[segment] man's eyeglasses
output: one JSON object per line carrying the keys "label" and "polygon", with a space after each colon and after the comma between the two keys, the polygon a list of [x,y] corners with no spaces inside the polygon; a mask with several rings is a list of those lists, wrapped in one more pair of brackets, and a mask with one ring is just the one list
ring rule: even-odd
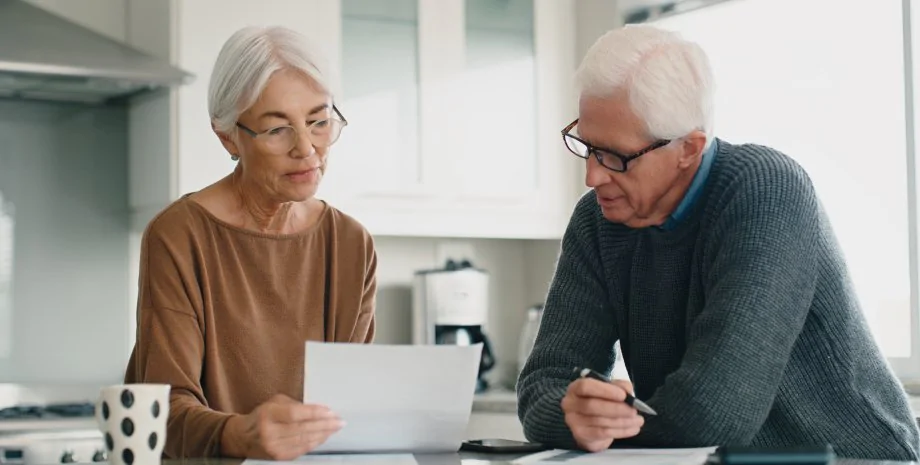
{"label": "man's eyeglasses", "polygon": [[632,154],[622,154],[610,149],[594,146],[579,138],[570,133],[578,123],[577,119],[562,130],[562,134],[565,145],[575,155],[586,160],[593,154],[599,163],[603,166],[615,172],[625,172],[629,162],[647,153],[669,144],[672,140],[659,140],[640,150]]}
{"label": "man's eyeglasses", "polygon": [[[237,126],[264,146],[265,151],[276,154],[285,154],[289,152],[296,146],[298,138],[298,132],[293,126],[287,125],[274,127],[262,132],[257,132],[237,122]],[[342,130],[348,123],[339,110],[333,105],[332,109],[334,114],[332,117],[315,121],[306,128],[309,133],[310,142],[314,147],[325,148],[334,144],[340,136]]]}

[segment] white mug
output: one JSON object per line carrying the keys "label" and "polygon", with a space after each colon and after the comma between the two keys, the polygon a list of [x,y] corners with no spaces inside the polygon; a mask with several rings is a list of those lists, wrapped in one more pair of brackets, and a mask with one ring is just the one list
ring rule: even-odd
{"label": "white mug", "polygon": [[166,438],[166,421],[169,411],[169,400],[170,386],[165,384],[126,384],[105,387],[101,389],[95,410],[97,422],[105,440],[109,463],[113,465],[146,465],[159,464]]}

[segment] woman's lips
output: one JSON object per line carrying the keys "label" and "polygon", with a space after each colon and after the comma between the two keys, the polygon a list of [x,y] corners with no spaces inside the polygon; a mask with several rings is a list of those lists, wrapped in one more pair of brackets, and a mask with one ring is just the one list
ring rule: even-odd
{"label": "woman's lips", "polygon": [[317,178],[319,170],[316,168],[311,168],[313,169],[295,171],[284,174],[291,181],[296,183],[315,182]]}

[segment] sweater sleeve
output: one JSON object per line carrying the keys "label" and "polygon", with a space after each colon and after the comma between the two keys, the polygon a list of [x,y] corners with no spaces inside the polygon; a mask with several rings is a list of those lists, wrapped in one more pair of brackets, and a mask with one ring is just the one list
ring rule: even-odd
{"label": "sweater sleeve", "polygon": [[377,269],[377,256],[373,240],[371,236],[367,233],[366,237],[367,261],[365,268],[365,276],[360,308],[355,330],[350,342],[357,343],[371,343],[374,341],[376,325],[376,315]]}
{"label": "sweater sleeve", "polygon": [[528,440],[560,448],[575,448],[576,444],[571,432],[565,423],[561,402],[572,379],[574,367],[589,367],[605,373],[614,365],[615,352],[614,347],[617,337],[614,314],[607,303],[602,267],[594,234],[597,206],[592,194],[584,197],[579,203],[563,237],[559,259],[546,300],[540,327],[533,350],[521,373],[517,386],[518,398],[518,414]]}
{"label": "sweater sleeve", "polygon": [[196,292],[189,283],[190,259],[177,250],[176,245],[149,228],[142,241],[141,251],[136,345],[130,357],[125,377],[125,383],[159,383],[171,385],[169,414],[167,418],[167,435],[163,455],[173,458],[220,456],[220,440],[226,421],[233,415],[215,411],[209,408],[200,383],[204,353],[204,330],[195,310]]}
{"label": "sweater sleeve", "polygon": [[804,171],[792,162],[771,159],[762,161],[747,173],[740,173],[722,201],[724,206],[704,241],[703,264],[703,284],[706,297],[702,312],[689,323],[687,345],[680,367],[670,374],[647,402],[658,412],[658,416],[648,416],[640,434],[620,443],[661,446],[747,445],[762,427],[771,409],[794,344],[799,336],[812,303],[818,277],[820,209],[812,184]]}

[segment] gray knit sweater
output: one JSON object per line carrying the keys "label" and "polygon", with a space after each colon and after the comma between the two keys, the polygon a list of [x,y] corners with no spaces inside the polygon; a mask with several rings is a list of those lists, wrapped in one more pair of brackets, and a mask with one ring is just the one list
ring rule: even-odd
{"label": "gray knit sweater", "polygon": [[536,343],[518,381],[519,413],[528,440],[562,448],[576,448],[560,407],[574,367],[590,367],[609,375],[615,360],[614,344],[618,341],[637,396],[657,410],[659,416],[648,416],[638,437],[615,441],[615,445],[654,447],[685,447],[731,445],[784,446],[832,443],[840,457],[917,460],[920,438],[905,394],[869,332],[838,245],[808,176],[794,160],[772,149],[753,145],[733,145],[720,140],[716,159],[701,194],[685,219],[670,231],[652,228],[633,229],[604,220],[592,191],[579,201],[566,232]]}

